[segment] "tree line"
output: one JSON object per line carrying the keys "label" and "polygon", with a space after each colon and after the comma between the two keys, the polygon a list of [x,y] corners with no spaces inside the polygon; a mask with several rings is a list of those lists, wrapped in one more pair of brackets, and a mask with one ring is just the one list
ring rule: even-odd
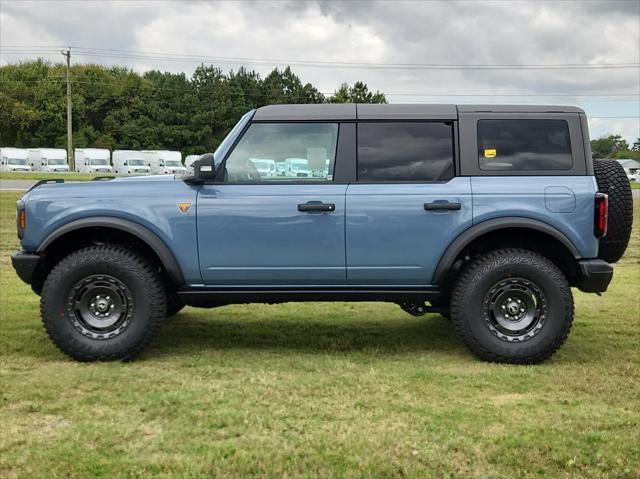
{"label": "tree line", "polygon": [[[362,82],[343,84],[331,95],[325,95],[310,83],[304,83],[289,68],[272,70],[266,77],[243,68],[225,73],[219,68],[202,65],[190,76],[180,73],[149,71],[141,74],[124,67],[109,67],[93,64],[75,64],[71,69],[73,100],[73,142],[75,148],[92,147],[115,149],[162,149],[177,150],[186,155],[213,151],[241,116],[249,110],[269,104],[296,103],[386,103],[385,94],[373,92]],[[64,65],[37,60],[0,67],[0,145],[20,147],[51,147],[66,148],[66,69]]]}
{"label": "tree line", "polygon": [[[244,68],[224,73],[220,68],[202,65],[190,76],[180,73],[149,71],[141,74],[124,67],[109,67],[93,64],[75,64],[71,69],[73,100],[73,147],[93,147],[113,149],[175,149],[186,155],[213,151],[245,111],[269,104],[296,103],[387,103],[384,93],[370,91],[366,83],[342,84],[330,95],[325,95],[310,83],[305,83],[289,68],[272,70],[266,77]],[[64,65],[38,60],[0,66],[0,145],[20,147],[51,147],[66,148],[66,70]],[[640,158],[640,138],[631,146],[617,134],[590,141],[594,158]]]}
{"label": "tree line", "polygon": [[626,140],[619,135],[609,135],[591,141],[592,154],[594,158],[629,159],[633,159],[640,160],[640,139],[639,137],[630,148]]}

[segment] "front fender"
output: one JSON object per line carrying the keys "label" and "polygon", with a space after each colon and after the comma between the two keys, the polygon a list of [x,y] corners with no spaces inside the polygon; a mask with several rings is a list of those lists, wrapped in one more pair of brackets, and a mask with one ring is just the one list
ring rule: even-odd
{"label": "front fender", "polygon": [[[160,181],[151,177],[140,177],[148,180],[130,178],[123,180],[42,185],[30,191],[24,198],[26,207],[27,224],[21,246],[28,252],[41,251],[57,237],[66,232],[91,225],[118,228],[138,236],[153,248],[159,256],[173,257],[165,266],[175,272],[180,271],[181,283],[201,284],[196,235],[196,197],[198,188],[173,179],[165,177]],[[178,207],[178,203],[190,203],[191,207],[184,212]]]}

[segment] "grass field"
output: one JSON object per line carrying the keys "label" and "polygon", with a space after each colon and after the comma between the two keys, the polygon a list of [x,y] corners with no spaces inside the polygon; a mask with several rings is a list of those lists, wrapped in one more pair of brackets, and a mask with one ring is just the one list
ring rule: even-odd
{"label": "grass field", "polygon": [[[8,253],[19,245],[14,232],[14,203],[18,194],[1,193],[0,254],[0,477],[57,478],[82,477],[275,477],[558,478],[636,478],[640,476],[640,240],[637,227],[626,257],[618,264],[611,289],[601,297],[576,292],[576,316],[571,337],[551,361],[539,366],[511,366],[482,363],[468,353],[448,322],[436,314],[414,319],[392,304],[303,304],[231,306],[208,311],[188,308],[167,324],[156,343],[137,360],[129,363],[80,364],[66,358],[50,343],[39,322],[38,297],[13,274]],[[635,201],[636,225],[640,203]]]}

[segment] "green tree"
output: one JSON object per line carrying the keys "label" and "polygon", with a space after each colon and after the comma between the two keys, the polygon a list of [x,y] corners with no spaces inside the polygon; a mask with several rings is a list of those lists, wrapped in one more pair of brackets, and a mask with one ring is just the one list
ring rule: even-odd
{"label": "green tree", "polygon": [[608,135],[610,136],[600,138],[595,140],[591,140],[591,146],[594,159],[595,158],[608,158],[612,157],[617,153],[623,151],[628,151],[629,147],[628,143],[619,135]]}
{"label": "green tree", "polygon": [[[200,65],[190,78],[184,74],[152,71],[141,74],[124,67],[108,67],[92,64],[75,64],[71,71],[73,95],[73,139],[75,147],[102,147],[112,149],[173,149],[189,155],[213,151],[245,111],[269,104],[286,103],[321,103],[329,101],[313,84],[303,82],[290,68],[275,69],[263,78],[256,72],[244,68],[226,73],[216,67]],[[1,146],[66,148],[66,92],[65,65],[36,61],[0,66],[0,142]],[[381,92],[371,93],[365,83],[357,82],[352,86],[343,85],[332,98],[336,102],[341,101],[383,103],[387,101]]]}
{"label": "green tree", "polygon": [[350,86],[346,83],[341,84],[341,85],[328,100],[329,103],[387,103],[385,95],[378,91],[374,93],[370,91],[365,83],[359,81]]}

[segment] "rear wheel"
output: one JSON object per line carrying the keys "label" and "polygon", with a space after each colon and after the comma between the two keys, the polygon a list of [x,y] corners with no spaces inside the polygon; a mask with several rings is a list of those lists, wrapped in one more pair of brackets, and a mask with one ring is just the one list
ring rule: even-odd
{"label": "rear wheel", "polygon": [[41,309],[42,321],[49,336],[58,348],[75,359],[83,361],[131,359],[150,343],[159,331],[166,312],[166,295],[163,283],[159,275],[149,263],[128,249],[114,245],[89,246],[72,253],[60,261],[52,270],[44,282],[41,299]]}
{"label": "rear wheel", "polygon": [[573,318],[573,300],[569,284],[561,271],[547,258],[529,251],[517,249],[504,249],[488,253],[473,262],[462,272],[453,289],[451,307],[452,320],[458,332],[471,351],[480,358],[488,361],[518,364],[532,364],[539,363],[550,357],[564,342],[570,330]]}
{"label": "rear wheel", "polygon": [[609,263],[615,263],[622,257],[627,247],[631,234],[633,218],[633,199],[630,184],[623,167],[616,160],[594,160],[594,171],[599,191],[608,195],[609,203],[608,230],[606,236],[600,239],[598,257]]}

